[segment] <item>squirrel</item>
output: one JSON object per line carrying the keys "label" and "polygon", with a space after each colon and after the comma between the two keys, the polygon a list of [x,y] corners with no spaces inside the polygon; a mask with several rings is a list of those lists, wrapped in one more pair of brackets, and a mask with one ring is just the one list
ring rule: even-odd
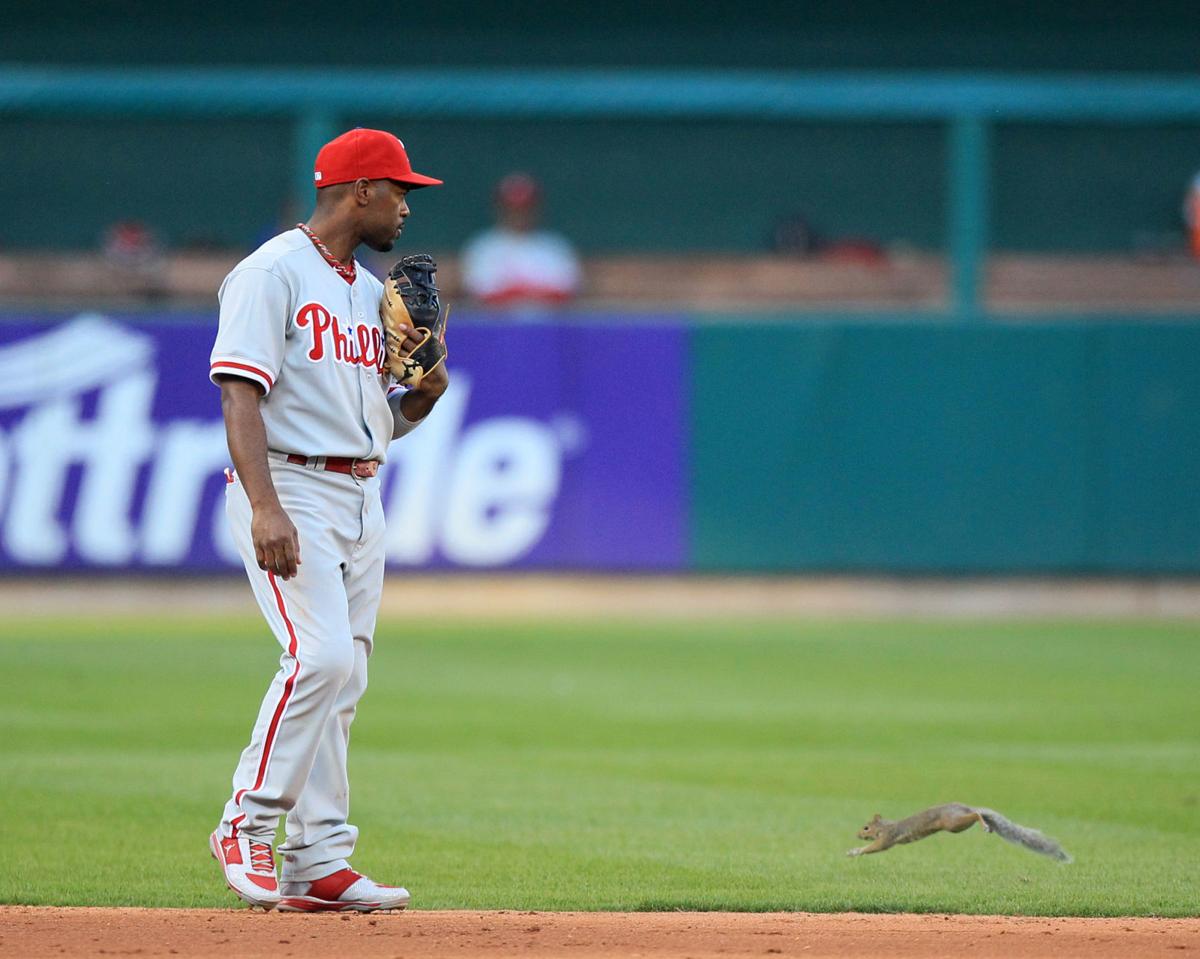
{"label": "squirrel", "polygon": [[992,809],[973,807],[957,802],[931,807],[899,821],[887,821],[877,814],[857,834],[860,839],[872,840],[869,845],[848,850],[847,856],[856,856],[884,851],[896,845],[920,840],[940,831],[962,832],[978,822],[986,832],[994,832],[1004,839],[1063,862],[1071,862],[1072,858],[1058,843],[1036,830],[1014,823]]}

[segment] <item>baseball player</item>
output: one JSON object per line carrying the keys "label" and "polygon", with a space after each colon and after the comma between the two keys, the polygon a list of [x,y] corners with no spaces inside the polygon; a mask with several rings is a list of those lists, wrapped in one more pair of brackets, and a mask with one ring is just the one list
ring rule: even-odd
{"label": "baseball player", "polygon": [[[379,315],[385,285],[355,263],[353,253],[360,243],[380,252],[391,250],[409,215],[408,192],[442,181],[413,172],[403,142],[383,130],[354,129],[323,146],[315,163],[316,208],[310,220],[270,240],[236,266],[221,285],[219,326],[211,358],[210,377],[219,388],[233,470],[226,473],[227,514],[257,602],[283,650],[278,671],[266,692],[248,743],[233,776],[233,791],[209,844],[229,887],[250,905],[294,911],[398,909],[408,905],[409,893],[402,887],[380,885],[349,867],[358,830],[347,822],[349,794],[346,765],[349,728],[367,681],[367,664],[384,577],[384,526],[377,474],[391,440],[404,436],[422,422],[449,384],[440,361],[409,390],[392,389],[388,346],[415,347],[426,333],[409,325],[388,336]],[[278,876],[272,848],[281,816],[286,833]]]}

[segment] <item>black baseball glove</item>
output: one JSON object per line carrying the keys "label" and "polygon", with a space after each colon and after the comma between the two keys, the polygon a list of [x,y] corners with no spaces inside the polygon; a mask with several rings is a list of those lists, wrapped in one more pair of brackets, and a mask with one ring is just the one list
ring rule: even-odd
{"label": "black baseball glove", "polygon": [[[441,304],[436,283],[436,263],[428,253],[405,256],[392,267],[384,284],[385,290],[380,305],[380,313],[385,331],[388,368],[399,384],[408,387],[418,387],[422,379],[444,362],[447,354],[445,343],[445,329],[449,308]],[[417,345],[410,348],[406,332],[399,329],[400,325],[413,329],[421,338]]]}

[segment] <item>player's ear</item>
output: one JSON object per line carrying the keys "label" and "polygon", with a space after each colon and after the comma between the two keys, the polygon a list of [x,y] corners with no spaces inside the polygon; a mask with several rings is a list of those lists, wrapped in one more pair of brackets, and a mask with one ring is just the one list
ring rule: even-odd
{"label": "player's ear", "polygon": [[357,206],[368,206],[374,194],[374,187],[370,180],[363,178],[359,178],[353,184],[353,195]]}

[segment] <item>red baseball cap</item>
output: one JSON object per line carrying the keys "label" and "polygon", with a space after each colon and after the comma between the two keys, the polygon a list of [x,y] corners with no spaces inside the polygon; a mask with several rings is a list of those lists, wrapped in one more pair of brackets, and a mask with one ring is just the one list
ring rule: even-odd
{"label": "red baseball cap", "polygon": [[412,188],[441,185],[444,181],[413,172],[403,143],[391,133],[367,128],[355,128],[327,143],[319,151],[315,162],[314,181],[316,188],[354,181],[360,178],[373,179],[389,179]]}

